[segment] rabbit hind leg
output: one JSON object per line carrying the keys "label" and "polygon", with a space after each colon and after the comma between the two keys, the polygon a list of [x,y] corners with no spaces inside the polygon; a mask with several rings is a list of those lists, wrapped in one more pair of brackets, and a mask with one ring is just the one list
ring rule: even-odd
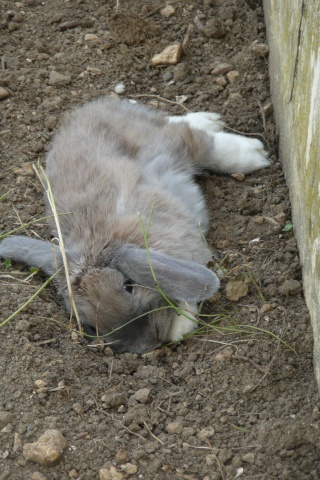
{"label": "rabbit hind leg", "polygon": [[221,120],[219,115],[215,113],[201,112],[189,113],[180,117],[168,117],[168,124],[187,124],[191,131],[185,133],[185,138],[189,145],[190,157],[196,167],[196,173],[201,173],[201,170],[210,170],[216,173],[230,174],[239,172],[248,174],[260,169],[268,167],[271,163],[267,153],[261,141],[255,138],[251,138],[223,131],[224,124]]}

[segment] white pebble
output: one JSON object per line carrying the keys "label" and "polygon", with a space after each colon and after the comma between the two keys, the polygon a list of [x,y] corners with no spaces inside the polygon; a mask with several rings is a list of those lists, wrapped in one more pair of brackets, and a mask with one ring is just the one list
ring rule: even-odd
{"label": "white pebble", "polygon": [[114,91],[117,94],[123,94],[125,92],[126,88],[124,83],[122,82],[119,83],[115,86]]}

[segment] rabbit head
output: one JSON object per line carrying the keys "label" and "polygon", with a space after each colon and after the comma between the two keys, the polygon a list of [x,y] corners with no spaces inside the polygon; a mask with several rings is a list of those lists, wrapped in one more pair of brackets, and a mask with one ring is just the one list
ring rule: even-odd
{"label": "rabbit head", "polygon": [[[178,260],[150,249],[148,258],[147,251],[133,245],[119,245],[106,248],[94,266],[89,266],[88,260],[79,269],[79,263],[71,258],[69,263],[74,299],[85,332],[90,336],[103,336],[116,352],[130,351],[138,354],[157,347],[165,342],[171,340],[169,332],[177,313],[164,297],[166,296],[176,304],[187,301],[193,304],[211,297],[219,287],[219,280],[210,270],[194,262]],[[64,286],[62,292],[68,307],[68,294]]]}

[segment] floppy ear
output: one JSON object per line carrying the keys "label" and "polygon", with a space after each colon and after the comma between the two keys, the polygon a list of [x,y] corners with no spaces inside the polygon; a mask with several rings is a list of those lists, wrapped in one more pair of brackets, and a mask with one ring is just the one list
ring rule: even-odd
{"label": "floppy ear", "polygon": [[51,243],[22,236],[6,237],[0,244],[0,257],[7,259],[11,259],[17,262],[23,262],[30,266],[34,266],[40,268],[45,273],[50,276],[54,274],[58,268],[62,265],[62,258],[59,246],[51,244]]}
{"label": "floppy ear", "polygon": [[[149,249],[151,263],[156,279],[161,289],[169,298],[180,301],[199,302],[212,297],[218,289],[220,284],[218,277],[209,269],[197,263],[189,261],[179,260]],[[118,269],[122,271],[126,277],[131,279],[141,285],[155,288],[155,282],[148,262],[147,251],[131,245],[123,245],[119,249],[116,261]]]}

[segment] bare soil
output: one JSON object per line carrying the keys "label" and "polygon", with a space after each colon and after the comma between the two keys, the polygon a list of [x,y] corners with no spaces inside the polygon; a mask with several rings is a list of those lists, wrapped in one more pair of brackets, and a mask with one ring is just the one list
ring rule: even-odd
{"label": "bare soil", "polygon": [[[123,95],[168,111],[172,115],[201,110],[218,112],[232,129],[261,139],[269,151],[274,164],[268,169],[247,177],[241,182],[234,178],[210,176],[201,181],[206,195],[212,221],[208,242],[218,253],[225,274],[220,297],[204,305],[204,312],[213,315],[209,320],[218,321],[218,331],[208,327],[177,345],[170,345],[142,357],[132,354],[114,355],[109,348],[91,346],[78,335],[71,335],[68,318],[52,285],[45,289],[29,306],[0,329],[0,480],[98,479],[100,469],[107,469],[100,478],[213,480],[250,479],[310,480],[320,478],[319,410],[312,361],[312,330],[303,295],[299,257],[292,231],[282,231],[290,221],[290,202],[284,176],[277,155],[277,139],[270,101],[267,57],[253,53],[252,44],[266,42],[263,11],[259,0],[217,0],[171,1],[176,13],[168,18],[160,14],[161,3],[144,0],[120,1],[117,13],[115,0],[24,0],[17,2],[2,0],[0,22],[0,85],[11,95],[0,102],[0,196],[9,193],[0,203],[0,232],[8,232],[22,223],[41,218],[44,211],[42,188],[29,165],[39,161],[44,165],[46,151],[63,112],[94,97],[111,93],[119,81],[127,87]],[[40,273],[28,279],[30,272],[24,265],[7,266],[1,262],[1,321],[5,320],[36,292],[45,279]],[[35,441],[50,427],[59,430],[66,438],[68,446],[57,466],[47,467],[25,460],[21,445]],[[182,42],[191,23],[190,41],[178,66],[151,66],[151,57],[176,41]],[[232,280],[239,280],[249,286],[247,295],[234,302],[226,297],[226,285]],[[49,238],[45,222],[40,220],[28,228],[28,234]],[[232,63],[232,73],[213,74],[214,67],[222,63]],[[50,84],[52,70],[70,78],[59,84]],[[242,327],[242,334],[223,330],[222,326]],[[188,96],[182,107],[176,103],[182,95]],[[43,380],[42,389],[35,380]]]}

